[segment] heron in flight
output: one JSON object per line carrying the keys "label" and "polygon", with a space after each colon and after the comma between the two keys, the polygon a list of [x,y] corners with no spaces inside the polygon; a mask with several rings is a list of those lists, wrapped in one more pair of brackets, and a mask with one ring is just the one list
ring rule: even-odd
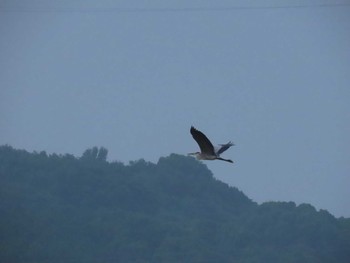
{"label": "heron in flight", "polygon": [[189,155],[193,155],[199,160],[220,160],[228,162],[233,163],[233,161],[229,159],[224,159],[220,157],[220,153],[221,154],[229,148],[234,145],[231,141],[226,144],[221,144],[217,147],[214,147],[212,143],[210,141],[206,136],[205,134],[191,126],[190,133],[191,131],[192,136],[199,146],[201,151],[202,152],[189,153]]}

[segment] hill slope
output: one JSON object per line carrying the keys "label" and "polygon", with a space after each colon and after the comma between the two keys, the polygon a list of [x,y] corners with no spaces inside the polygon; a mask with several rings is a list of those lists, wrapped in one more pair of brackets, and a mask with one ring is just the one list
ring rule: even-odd
{"label": "hill slope", "polygon": [[54,154],[49,156],[45,153],[31,153],[6,146],[0,146],[0,237],[0,258],[2,262],[266,262],[350,262],[350,219],[336,219],[326,211],[317,211],[310,205],[305,204],[298,206],[291,202],[287,203],[273,202],[257,205],[236,188],[227,185],[215,179],[205,165],[191,158],[173,154],[165,158],[161,158],[157,164],[149,163],[142,160],[125,165],[117,162],[106,162],[107,151],[102,148],[88,149],[80,159],[70,155],[59,156]]}

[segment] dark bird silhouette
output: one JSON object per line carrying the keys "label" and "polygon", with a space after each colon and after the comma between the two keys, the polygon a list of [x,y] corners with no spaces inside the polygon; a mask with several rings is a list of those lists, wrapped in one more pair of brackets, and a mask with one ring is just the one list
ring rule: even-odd
{"label": "dark bird silhouette", "polygon": [[191,131],[192,136],[199,146],[201,152],[189,153],[189,155],[193,155],[199,160],[220,160],[228,162],[233,163],[233,161],[229,159],[224,159],[220,157],[220,153],[221,154],[229,148],[234,145],[231,141],[225,144],[219,144],[219,146],[215,147],[213,145],[210,141],[206,136],[205,134],[191,126],[190,133]]}

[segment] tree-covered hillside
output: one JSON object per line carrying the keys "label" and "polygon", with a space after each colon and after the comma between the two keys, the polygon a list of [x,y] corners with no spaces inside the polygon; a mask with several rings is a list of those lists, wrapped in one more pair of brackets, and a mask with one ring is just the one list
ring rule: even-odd
{"label": "tree-covered hillside", "polygon": [[206,166],[192,158],[173,154],[168,157],[162,158],[155,164],[141,160],[125,165],[119,162],[106,162],[108,150],[95,147],[84,152],[80,159],[70,155],[48,155],[44,152],[38,153],[30,153],[7,146],[0,146],[0,262],[50,263],[91,262],[335,262],[350,262],[350,219],[336,218],[324,210],[317,211],[310,205],[305,204],[297,206],[292,202],[271,202],[258,205],[237,189],[215,179]]}

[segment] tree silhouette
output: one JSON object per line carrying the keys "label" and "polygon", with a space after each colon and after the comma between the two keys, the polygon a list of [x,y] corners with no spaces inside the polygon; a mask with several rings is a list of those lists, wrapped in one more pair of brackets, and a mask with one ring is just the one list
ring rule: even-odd
{"label": "tree silhouette", "polygon": [[86,150],[80,159],[68,154],[64,155],[37,153],[30,153],[7,146],[0,146],[0,262],[120,262],[322,262],[350,263],[350,218],[336,218],[324,210],[317,211],[314,207],[308,204],[297,205],[292,202],[269,202],[259,205],[253,202],[239,190],[215,179],[206,166],[193,158],[174,154],[162,158],[155,164],[141,160],[126,165],[116,162],[106,162],[108,149],[95,147]]}

